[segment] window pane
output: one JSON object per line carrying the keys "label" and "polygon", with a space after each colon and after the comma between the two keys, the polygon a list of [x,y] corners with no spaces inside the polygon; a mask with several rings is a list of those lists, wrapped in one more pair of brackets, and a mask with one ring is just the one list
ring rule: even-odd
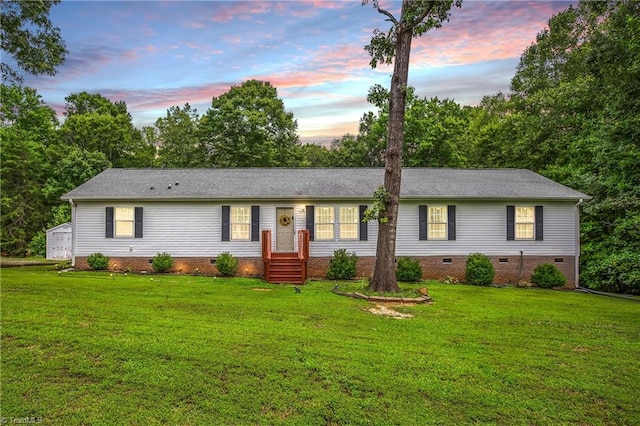
{"label": "window pane", "polygon": [[231,224],[231,240],[250,240],[250,207],[232,207],[230,216]]}
{"label": "window pane", "polygon": [[340,207],[339,212],[340,223],[339,228],[340,239],[351,240],[358,239],[358,232],[359,228],[358,224],[359,216],[359,210],[355,207]]}
{"label": "window pane", "polygon": [[334,221],[334,211],[333,207],[320,207],[316,209],[316,222],[319,223],[333,223]]}
{"label": "window pane", "polygon": [[517,207],[516,212],[516,222],[519,223],[525,222],[529,223],[533,223],[534,221],[534,211],[533,207]]}
{"label": "window pane", "polygon": [[315,219],[316,223],[315,230],[315,240],[334,240],[334,226],[335,216],[333,207],[316,207],[315,213],[316,217]]}
{"label": "window pane", "polygon": [[249,223],[250,221],[250,211],[248,207],[233,207],[232,210],[231,215],[231,219],[233,223]]}
{"label": "window pane", "polygon": [[534,207],[516,207],[515,228],[515,239],[534,239],[534,219],[535,213]]}
{"label": "window pane", "polygon": [[316,224],[316,233],[315,238],[318,240],[324,240],[333,239],[334,235],[333,234],[333,224]]}
{"label": "window pane", "polygon": [[436,207],[430,207],[429,210],[429,222],[440,223],[441,223],[445,222],[446,212],[446,207],[443,207],[440,206]]}
{"label": "window pane", "polygon": [[341,207],[340,210],[340,222],[343,223],[357,223],[358,219],[358,215],[355,207]]}
{"label": "window pane", "polygon": [[116,221],[121,220],[129,220],[133,221],[134,219],[134,208],[115,208],[115,219]]}
{"label": "window pane", "polygon": [[428,238],[431,239],[437,240],[438,239],[446,239],[446,224],[438,224],[430,223],[428,227],[428,231],[429,233]]}
{"label": "window pane", "polygon": [[516,232],[515,237],[518,239],[533,239],[534,237],[534,225],[532,224],[516,224]]}
{"label": "window pane", "polygon": [[340,239],[357,239],[358,237],[358,224],[340,224]]}
{"label": "window pane", "polygon": [[116,221],[115,224],[115,236],[133,236],[133,221]]}
{"label": "window pane", "polygon": [[115,237],[129,237],[133,236],[134,232],[134,208],[130,207],[119,207],[114,209],[115,223]]}
{"label": "window pane", "polygon": [[232,240],[248,240],[250,235],[249,236],[250,230],[250,226],[246,224],[232,224],[231,227],[231,236]]}
{"label": "window pane", "polygon": [[428,239],[439,240],[443,240],[447,239],[447,206],[429,206],[428,223]]}

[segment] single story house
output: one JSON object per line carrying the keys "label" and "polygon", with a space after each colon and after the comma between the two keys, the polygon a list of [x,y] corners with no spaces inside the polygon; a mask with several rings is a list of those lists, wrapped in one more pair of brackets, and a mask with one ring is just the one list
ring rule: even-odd
{"label": "single story house", "polygon": [[[160,252],[167,252],[175,259],[174,272],[216,274],[215,260],[222,252],[229,252],[240,260],[239,275],[261,276],[272,282],[303,282],[308,277],[323,277],[335,250],[343,248],[358,255],[358,277],[370,277],[374,265],[378,223],[362,221],[364,210],[373,203],[373,192],[384,182],[384,168],[255,168],[213,169],[108,169],[63,196],[72,206],[72,261],[76,268],[88,268],[86,256],[98,252],[110,257],[110,270],[151,270],[151,258]],[[422,263],[424,278],[438,279],[449,275],[463,281],[467,255],[478,251],[491,257],[496,270],[495,283],[513,283],[529,279],[535,267],[542,263],[553,263],[565,274],[570,288],[578,285],[579,206],[588,196],[527,170],[503,169],[403,168],[398,221],[396,256],[417,258]]]}

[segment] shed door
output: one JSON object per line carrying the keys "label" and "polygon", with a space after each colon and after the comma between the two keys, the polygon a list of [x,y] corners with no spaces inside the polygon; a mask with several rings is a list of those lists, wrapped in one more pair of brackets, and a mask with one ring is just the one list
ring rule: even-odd
{"label": "shed door", "polygon": [[294,208],[276,208],[276,252],[294,252],[294,238],[295,234],[294,229],[295,229],[294,222]]}
{"label": "shed door", "polygon": [[71,252],[71,232],[53,232],[52,236],[53,242],[53,259],[69,259]]}

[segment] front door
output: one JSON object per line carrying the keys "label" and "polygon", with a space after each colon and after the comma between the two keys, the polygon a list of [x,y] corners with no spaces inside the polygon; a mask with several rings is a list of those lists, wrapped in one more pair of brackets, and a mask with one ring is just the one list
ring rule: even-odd
{"label": "front door", "polygon": [[294,252],[294,239],[295,235],[294,228],[295,230],[294,221],[294,208],[276,208],[276,252]]}

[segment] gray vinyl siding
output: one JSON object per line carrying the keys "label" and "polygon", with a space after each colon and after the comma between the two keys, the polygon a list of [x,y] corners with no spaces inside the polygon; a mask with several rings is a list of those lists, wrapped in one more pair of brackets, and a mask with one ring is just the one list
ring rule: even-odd
{"label": "gray vinyl siding", "polygon": [[[248,200],[239,202],[79,202],[75,210],[74,249],[75,256],[85,256],[97,252],[114,257],[151,257],[160,252],[167,252],[175,257],[214,257],[225,251],[229,251],[237,257],[261,257],[261,241],[221,241],[222,205],[239,206],[260,205],[260,230],[272,230],[272,250],[275,250],[276,207],[294,207],[294,226],[296,231],[306,228],[305,206],[315,204],[310,201],[290,201],[263,203]],[[105,210],[107,206],[112,207],[143,207],[144,221],[144,231],[143,238],[105,238]],[[310,256],[332,256],[335,249],[345,248],[362,256],[371,256],[375,254],[377,234],[377,225],[369,224],[368,241],[338,241],[336,223],[336,239],[332,241],[311,242]],[[337,209],[341,206],[357,206],[364,203],[329,203],[316,204],[333,206]]]}
{"label": "gray vinyl siding", "polygon": [[[339,235],[339,207],[357,207],[368,203],[362,200],[353,202],[335,201],[308,202],[306,205],[313,205],[317,208],[322,207],[334,207],[334,212],[335,216],[334,223],[334,238],[331,240],[316,240],[311,242],[310,247],[310,257],[332,257],[336,249],[345,249],[350,252],[354,252],[359,256],[375,256],[378,232],[378,227],[376,222],[369,222],[368,227],[368,241],[352,240],[340,240]],[[305,215],[303,212],[299,218],[300,229],[305,229]],[[303,208],[305,204],[301,204],[300,208]]]}
{"label": "gray vinyl siding", "polygon": [[[342,206],[357,206],[368,203],[362,200],[353,202],[300,200],[259,202],[249,200],[238,202],[183,201],[111,202],[78,201],[74,213],[74,256],[85,256],[97,252],[114,257],[151,257],[160,252],[167,252],[176,257],[214,257],[227,250],[238,257],[261,257],[261,241],[221,241],[221,206],[260,206],[260,230],[272,230],[272,249],[275,249],[276,207],[294,207],[294,226],[296,231],[306,228],[306,205],[335,207],[335,235],[333,240],[311,242],[309,254],[313,257],[331,257],[336,249],[344,248],[361,256],[375,256],[378,231],[377,222],[368,223],[368,241],[338,240],[338,209]],[[575,203],[562,201],[477,201],[429,200],[403,201],[400,207],[396,251],[398,256],[466,255],[472,252],[480,252],[490,255],[519,255],[521,250],[526,255],[575,255]],[[544,241],[506,241],[506,207],[512,205],[544,205]],[[456,240],[419,240],[418,217],[418,205],[456,205]],[[105,238],[105,210],[106,206],[119,207],[144,207],[144,238]]]}
{"label": "gray vinyl siding", "polygon": [[[575,208],[572,202],[517,201],[459,201],[449,200],[427,200],[419,202],[403,203],[400,208],[396,252],[398,256],[465,255],[474,252],[481,252],[488,255],[519,255],[521,250],[526,255],[575,255]],[[418,236],[418,208],[420,204],[433,205],[456,205],[456,241],[434,240],[419,241]],[[544,209],[544,241],[524,240],[506,241],[506,209],[507,205],[527,206],[542,205]]]}

